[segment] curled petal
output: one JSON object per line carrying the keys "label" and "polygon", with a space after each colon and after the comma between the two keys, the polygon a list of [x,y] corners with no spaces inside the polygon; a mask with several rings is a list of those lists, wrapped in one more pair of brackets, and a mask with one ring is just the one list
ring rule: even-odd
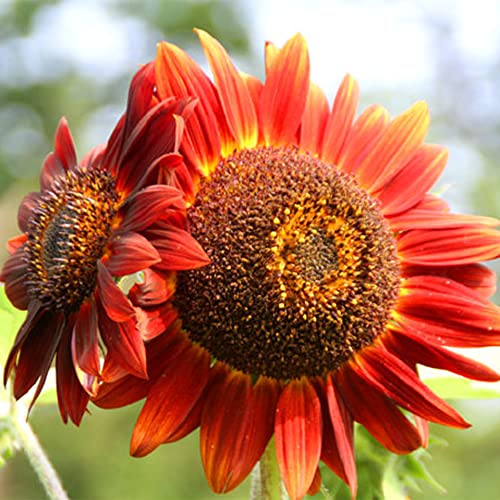
{"label": "curled petal", "polygon": [[155,266],[158,270],[176,271],[199,268],[209,264],[210,260],[198,242],[193,238],[189,232],[179,228],[172,226],[167,228],[148,232],[150,239],[163,260]]}
{"label": "curled petal", "polygon": [[134,318],[130,320],[123,320],[119,322],[114,321],[108,314],[101,301],[98,301],[98,319],[99,331],[108,350],[108,354],[123,370],[140,378],[147,378],[146,356],[144,343],[141,335],[136,326],[135,311],[134,312]]}
{"label": "curled petal", "polygon": [[276,411],[275,433],[277,457],[282,479],[289,494],[292,499],[302,498],[306,494],[314,479],[320,456],[322,436],[322,424],[320,403],[317,395],[312,386],[306,378],[289,382],[281,394]]}
{"label": "curled petal", "polygon": [[268,69],[266,80],[260,99],[259,115],[265,143],[275,145],[288,144],[293,143],[303,115],[308,94],[309,82],[309,58],[305,39],[298,33],[289,40],[279,52]]}
{"label": "curled petal", "polygon": [[28,230],[28,222],[32,215],[33,215],[33,211],[37,205],[40,197],[40,193],[35,192],[31,192],[26,195],[19,206],[17,219],[20,230],[27,234]]}
{"label": "curled petal", "polygon": [[174,187],[165,185],[151,185],[139,191],[130,197],[120,209],[123,219],[120,225],[120,230],[127,231],[140,231],[151,225],[165,214],[167,209],[184,210],[186,206],[183,193]]}
{"label": "curled petal", "polygon": [[160,304],[165,302],[173,295],[175,288],[175,274],[171,273],[164,273],[150,269],[143,270],[143,279],[132,287],[129,292],[128,296],[133,303],[138,306],[147,307]]}
{"label": "curled petal", "polygon": [[120,289],[114,281],[110,273],[101,261],[97,261],[98,272],[97,276],[98,288],[98,293],[107,315],[112,321],[122,322],[134,317],[135,313],[133,307]]}
{"label": "curled petal", "polygon": [[155,248],[146,238],[135,232],[127,232],[115,237],[110,246],[110,255],[106,265],[107,269],[112,275],[117,277],[132,274],[147,269],[161,261],[161,257]]}

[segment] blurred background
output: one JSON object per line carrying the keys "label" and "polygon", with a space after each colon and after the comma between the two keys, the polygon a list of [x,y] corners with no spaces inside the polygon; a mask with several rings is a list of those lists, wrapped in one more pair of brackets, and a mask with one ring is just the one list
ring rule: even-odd
{"label": "blurred background", "polygon": [[[268,39],[280,45],[298,30],[304,34],[310,47],[313,80],[324,89],[331,100],[344,73],[352,73],[361,84],[361,108],[376,101],[386,106],[394,116],[419,99],[428,101],[433,119],[428,140],[449,146],[450,165],[438,186],[455,210],[500,217],[500,2],[493,0],[422,0],[415,2],[399,0],[289,0],[181,1],[137,0],[0,0],[0,242],[16,234],[16,208],[26,192],[37,189],[39,170],[45,155],[52,150],[54,130],[62,114],[68,119],[80,156],[97,143],[104,142],[124,108],[129,80],[140,64],[154,58],[156,41],[166,39],[179,45],[206,67],[193,27],[201,27],[220,39],[242,70],[263,77],[263,44]],[[140,406],[105,413],[93,407],[79,429],[61,424],[56,408],[40,406],[34,410],[30,419],[72,499],[202,499],[212,497],[201,471],[197,433],[179,443],[161,447],[145,459],[128,457],[128,442]],[[475,427],[463,432],[434,428],[434,433],[450,444],[434,446],[428,468],[449,493],[443,494],[424,485],[421,494],[412,494],[412,499],[497,499],[500,485],[500,401],[470,401],[455,404]],[[8,499],[44,498],[42,489],[21,452],[0,471],[0,497]],[[225,498],[248,498],[249,481]],[[490,361],[500,369],[499,351],[489,353]],[[1,246],[0,263],[7,254]]]}

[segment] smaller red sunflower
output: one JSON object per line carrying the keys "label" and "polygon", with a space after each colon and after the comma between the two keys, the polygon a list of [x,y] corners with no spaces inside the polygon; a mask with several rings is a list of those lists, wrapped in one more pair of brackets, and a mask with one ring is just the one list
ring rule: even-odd
{"label": "smaller red sunflower", "polygon": [[[41,191],[28,194],[19,207],[18,223],[22,233],[8,242],[8,249],[11,255],[3,267],[0,277],[8,297],[17,308],[27,310],[27,316],[17,335],[5,366],[5,383],[15,368],[14,396],[19,399],[39,380],[31,405],[40,393],[55,355],[58,401],[62,418],[79,424],[91,395],[95,394],[98,383],[128,374],[144,379],[148,377],[146,362],[145,342],[161,332],[172,319],[168,312],[143,310],[125,293],[136,280],[167,298],[168,275],[174,271],[205,265],[209,261],[204,252],[185,229],[185,204],[183,192],[172,186],[157,184],[160,177],[181,178],[174,171],[181,161],[177,153],[185,119],[192,113],[194,100],[170,98],[160,101],[154,91],[154,65],[148,64],[139,70],[131,82],[127,108],[105,146],[94,148],[78,164],[74,145],[66,120],[60,121],[55,138],[55,151],[49,154],[43,163],[40,180]],[[154,286],[157,273],[163,274],[161,291]],[[162,235],[161,243],[154,237],[155,233]]]}

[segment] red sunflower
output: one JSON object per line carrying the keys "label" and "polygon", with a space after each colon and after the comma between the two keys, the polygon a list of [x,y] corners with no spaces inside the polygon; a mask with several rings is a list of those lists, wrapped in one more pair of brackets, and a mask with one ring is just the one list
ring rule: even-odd
{"label": "red sunflower", "polygon": [[[4,265],[0,278],[4,282],[7,295],[16,307],[27,310],[27,317],[19,331],[5,366],[5,380],[15,371],[13,390],[16,398],[20,398],[39,380],[33,402],[41,391],[53,358],[57,356],[56,371],[59,408],[64,422],[69,418],[79,425],[90,396],[94,394],[99,381],[109,381],[128,373],[141,378],[148,378],[144,342],[167,327],[170,316],[162,311],[150,312],[137,309],[124,292],[138,279],[148,287],[157,269],[166,273],[204,265],[208,262],[206,255],[185,229],[185,195],[175,187],[157,184],[158,177],[179,164],[178,145],[183,130],[183,118],[190,114],[194,103],[189,99],[170,98],[160,101],[154,93],[154,66],[150,63],[137,73],[131,84],[127,109],[105,146],[94,149],[78,164],[72,138],[66,120],[60,121],[55,138],[55,151],[48,155],[42,167],[39,192],[27,194],[19,209],[18,221],[22,234],[10,240],[8,246],[11,256]],[[156,231],[165,235],[160,246],[146,232]]]}
{"label": "red sunflower", "polygon": [[192,183],[183,175],[183,186],[192,203],[187,214],[191,234],[201,245],[212,262],[205,267],[177,273],[175,293],[169,300],[179,319],[146,346],[150,379],[143,382],[132,374],[101,388],[95,403],[104,407],[118,407],[147,396],[133,433],[130,453],[139,457],[200,427],[201,457],[209,484],[216,493],[233,489],[250,473],[274,434],[279,469],[289,495],[294,499],[317,491],[321,482],[318,467],[320,459],[356,492],[357,485],[352,424],[359,421],[385,448],[402,455],[427,444],[429,421],[457,428],[470,426],[459,414],[424,385],[418,376],[417,363],[448,370],[472,379],[494,381],[500,376],[489,368],[450,351],[446,348],[500,345],[500,310],[488,300],[495,288],[496,276],[480,263],[500,256],[500,236],[495,218],[452,214],[444,201],[428,193],[446,165],[447,153],[444,147],[423,143],[430,122],[427,106],[421,101],[393,120],[382,106],[371,106],[356,117],[358,85],[350,75],[345,77],[330,108],[322,90],[310,81],[308,53],[304,39],[297,34],[281,48],[266,44],[266,82],[239,72],[221,45],[204,31],[197,31],[213,73],[213,82],[185,52],[173,45],[161,42],[155,62],[156,83],[159,97],[197,98],[199,102],[186,125],[180,151],[184,158],[183,172],[191,172]]}

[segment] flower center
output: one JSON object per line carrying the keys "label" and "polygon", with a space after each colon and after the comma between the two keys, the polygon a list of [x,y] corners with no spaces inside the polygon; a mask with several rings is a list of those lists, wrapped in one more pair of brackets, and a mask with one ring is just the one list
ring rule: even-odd
{"label": "flower center", "polygon": [[267,375],[278,379],[322,375],[337,368],[384,331],[399,290],[400,276],[395,240],[376,203],[353,179],[336,168],[293,148],[262,148],[242,151],[222,160],[211,178],[202,184],[196,200],[188,214],[192,232],[213,262],[201,269],[179,273],[175,303],[186,331],[192,340],[202,345],[217,359],[252,375]]}
{"label": "flower center", "polygon": [[112,233],[111,225],[118,205],[118,196],[115,190],[113,180],[107,172],[96,170],[88,170],[82,167],[78,170],[68,172],[65,178],[55,180],[48,191],[43,193],[29,221],[28,234],[28,241],[26,249],[28,262],[28,290],[31,296],[45,304],[70,312],[78,309],[83,301],[91,294],[95,287],[97,276],[97,262],[103,255]]}

